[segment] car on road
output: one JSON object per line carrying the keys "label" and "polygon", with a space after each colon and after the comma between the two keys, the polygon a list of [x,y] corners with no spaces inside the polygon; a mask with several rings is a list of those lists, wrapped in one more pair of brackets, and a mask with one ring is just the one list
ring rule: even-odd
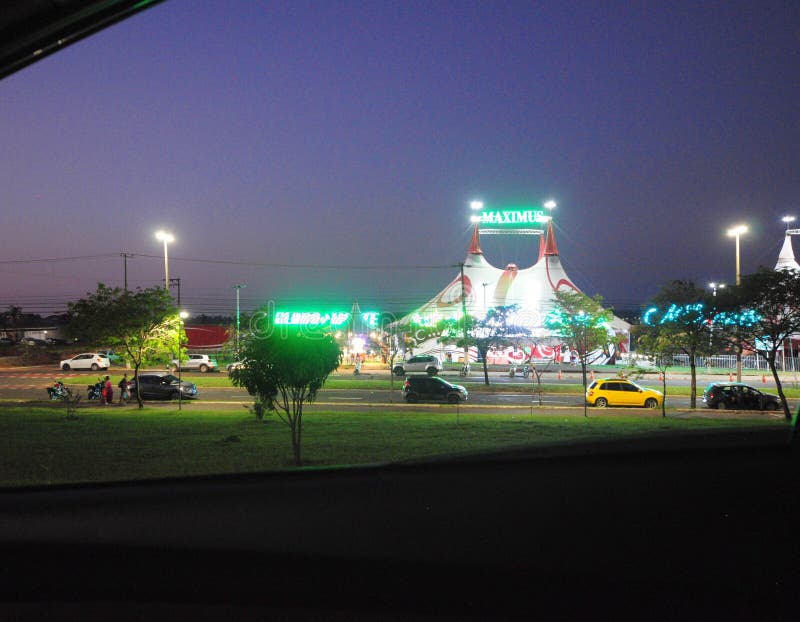
{"label": "car on road", "polygon": [[229,372],[243,368],[245,364],[243,361],[236,361],[231,363],[227,364],[226,369]]}
{"label": "car on road", "polygon": [[780,406],[780,400],[778,396],[766,393],[744,383],[730,382],[719,382],[709,384],[704,390],[702,401],[709,408],[722,410],[729,409],[758,410],[778,410]]}
{"label": "car on road", "polygon": [[659,391],[641,386],[629,380],[620,378],[595,379],[587,389],[585,399],[588,404],[601,408],[609,406],[635,406],[649,408],[657,408],[663,402],[663,394]]}
{"label": "car on road", "polygon": [[111,350],[100,350],[99,353],[107,357],[112,365],[120,365],[124,364],[124,358]]}
{"label": "car on road", "polygon": [[395,363],[392,369],[393,373],[397,376],[402,376],[408,373],[415,372],[424,372],[432,376],[436,375],[442,371],[442,363],[440,358],[436,355],[416,355],[405,361]]}
{"label": "car on road", "polygon": [[[138,383],[140,398],[145,399],[170,400],[175,399],[193,399],[197,397],[198,393],[196,384],[186,381],[182,381],[172,374],[161,373],[138,374]],[[131,379],[129,387],[131,396],[136,396],[137,380]]]}
{"label": "car on road", "polygon": [[188,354],[186,359],[179,362],[178,359],[172,359],[172,370],[177,371],[179,367],[184,371],[197,370],[203,373],[216,370],[218,367],[217,362],[208,355],[204,354]]}
{"label": "car on road", "polygon": [[107,370],[110,366],[110,362],[108,358],[102,354],[96,353],[85,353],[79,354],[71,358],[60,361],[59,366],[63,371],[76,370],[90,370],[94,371],[103,370]]}
{"label": "car on road", "polygon": [[465,387],[456,384],[452,384],[439,377],[415,376],[410,376],[406,378],[402,391],[404,395],[406,402],[411,403],[430,400],[437,401],[444,401],[450,403],[457,403],[468,400],[468,393]]}

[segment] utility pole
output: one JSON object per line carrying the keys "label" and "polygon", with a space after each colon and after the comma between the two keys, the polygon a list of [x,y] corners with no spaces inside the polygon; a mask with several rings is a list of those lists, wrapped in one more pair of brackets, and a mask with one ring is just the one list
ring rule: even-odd
{"label": "utility pole", "polygon": [[469,360],[467,338],[467,330],[465,290],[464,263],[463,261],[459,264],[460,266],[461,294],[462,314],[463,339],[464,341],[464,364],[466,367],[469,363]]}
{"label": "utility pole", "polygon": [[176,284],[177,290],[177,306],[180,307],[181,305],[181,278],[169,278],[169,288]]}
{"label": "utility pole", "polygon": [[123,257],[124,277],[124,291],[128,292],[127,264],[127,259],[130,255],[131,257],[134,255],[124,252],[119,255]]}
{"label": "utility pole", "polygon": [[240,346],[240,289],[248,287],[246,284],[234,284],[233,287],[236,291],[236,333],[235,340],[236,354],[238,358]]}

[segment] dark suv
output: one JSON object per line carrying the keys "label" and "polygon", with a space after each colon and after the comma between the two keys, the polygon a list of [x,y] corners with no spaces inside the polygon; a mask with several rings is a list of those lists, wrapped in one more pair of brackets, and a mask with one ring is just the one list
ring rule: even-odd
{"label": "dark suv", "polygon": [[764,393],[746,384],[731,382],[710,383],[704,390],[702,401],[710,408],[721,409],[770,410],[777,410],[780,406],[780,401],[778,396]]}
{"label": "dark suv", "polygon": [[[178,399],[179,395],[183,399],[191,399],[197,397],[197,388],[195,384],[185,381],[180,381],[177,377],[170,374],[141,374],[138,376],[139,388],[139,392],[142,399],[158,399],[163,400]],[[136,381],[131,380],[130,385],[130,391],[132,396],[136,396]]]}
{"label": "dark suv", "polygon": [[406,378],[402,391],[408,403],[414,403],[421,400],[428,400],[445,401],[449,403],[457,403],[468,399],[468,391],[462,386],[449,383],[439,377],[431,376],[410,376]]}

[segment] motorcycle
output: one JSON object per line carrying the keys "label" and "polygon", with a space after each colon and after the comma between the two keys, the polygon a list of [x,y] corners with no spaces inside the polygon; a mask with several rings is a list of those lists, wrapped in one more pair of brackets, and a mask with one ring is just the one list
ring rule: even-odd
{"label": "motorcycle", "polygon": [[101,380],[96,383],[92,385],[87,385],[87,396],[89,400],[101,399],[104,382],[105,381]]}
{"label": "motorcycle", "polygon": [[47,391],[50,399],[55,400],[63,399],[72,397],[71,390],[64,385],[64,383],[60,381],[56,381],[52,387],[47,387]]}
{"label": "motorcycle", "polygon": [[530,375],[532,370],[528,364],[525,364],[520,367],[515,364],[510,367],[508,374],[509,377],[513,378],[517,373],[521,373],[523,377],[527,379]]}

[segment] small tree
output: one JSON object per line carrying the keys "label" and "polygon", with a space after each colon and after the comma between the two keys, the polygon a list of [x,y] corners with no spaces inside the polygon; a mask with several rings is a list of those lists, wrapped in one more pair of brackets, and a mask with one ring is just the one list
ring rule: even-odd
{"label": "small tree", "polygon": [[789,422],[792,418],[777,369],[777,359],[785,341],[795,334],[800,333],[800,273],[788,270],[775,271],[762,269],[756,273],[742,277],[741,286],[732,289],[725,301],[728,305],[714,320],[725,333],[734,333],[744,346],[755,351],[766,360],[772,374],[781,402],[785,418]]}
{"label": "small tree", "polygon": [[302,466],[301,454],[303,405],[313,402],[328,376],[341,364],[342,351],[331,334],[315,333],[301,329],[277,328],[269,323],[249,332],[241,337],[241,354],[244,365],[229,372],[233,385],[243,387],[270,411],[275,411],[281,420],[289,426],[295,466]]}
{"label": "small tree", "polygon": [[645,314],[644,323],[650,326],[656,335],[672,343],[675,347],[688,356],[690,371],[690,408],[696,408],[697,381],[696,376],[696,355],[710,353],[709,338],[709,323],[713,315],[713,306],[708,304],[708,293],[690,281],[676,280],[665,285],[654,299],[653,305]]}
{"label": "small tree", "polygon": [[138,372],[146,356],[176,349],[185,338],[180,320],[169,293],[163,288],[138,289],[130,292],[119,288],[110,288],[100,283],[95,292],[76,302],[69,304],[69,319],[68,330],[71,335],[89,343],[106,343],[123,347],[134,368],[134,378],[137,388],[137,401],[140,409],[144,407],[138,391]]}
{"label": "small tree", "polygon": [[[580,292],[563,290],[555,292],[555,306],[545,318],[545,325],[556,334],[573,349],[577,350],[580,357],[584,394],[587,388],[587,357],[589,353],[608,344],[610,337],[610,322],[612,318],[612,312],[603,308],[600,295],[591,298]],[[584,398],[584,415],[587,416],[586,403]]]}
{"label": "small tree", "polygon": [[498,348],[511,345],[517,340],[531,335],[528,329],[514,324],[513,318],[517,309],[517,305],[511,305],[489,309],[484,318],[477,318],[468,315],[464,318],[444,320],[440,325],[441,333],[439,341],[445,343],[452,343],[460,347],[475,346],[483,362],[484,379],[485,385],[489,385],[487,358],[488,351],[493,347]]}
{"label": "small tree", "polygon": [[663,395],[662,404],[662,417],[666,416],[665,410],[667,391],[667,370],[675,364],[675,356],[680,350],[668,337],[661,335],[650,327],[644,326],[645,333],[638,339],[638,351],[650,357],[653,365],[660,373],[662,382],[662,391]]}

